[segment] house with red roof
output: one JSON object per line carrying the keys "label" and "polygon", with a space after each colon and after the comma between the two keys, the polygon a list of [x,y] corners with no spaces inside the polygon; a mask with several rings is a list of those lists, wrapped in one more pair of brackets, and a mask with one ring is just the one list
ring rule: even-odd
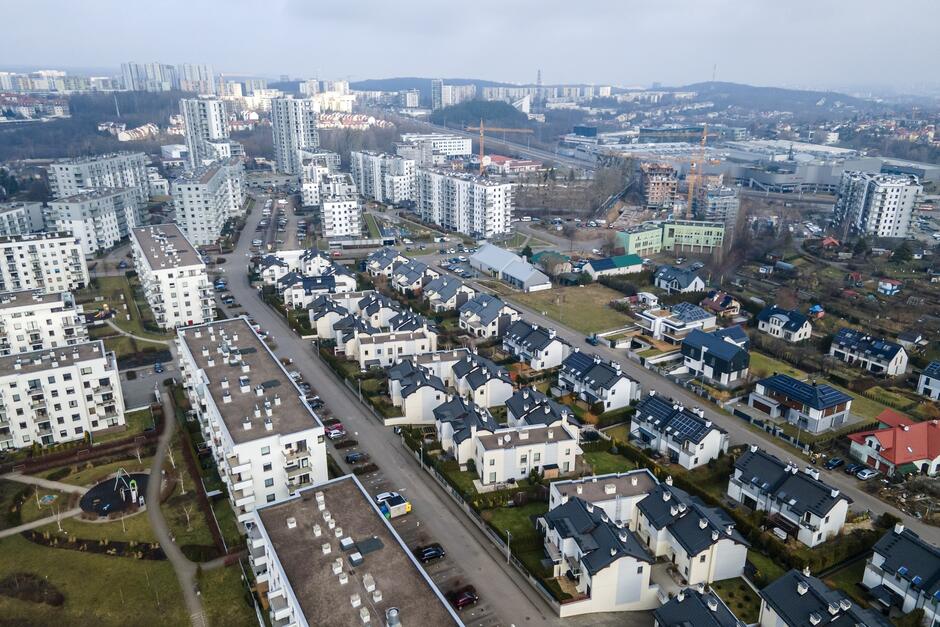
{"label": "house with red roof", "polygon": [[940,471],[940,421],[934,420],[919,422],[899,418],[897,412],[884,412],[877,419],[886,427],[849,435],[851,456],[861,462],[887,475],[916,473],[934,476]]}

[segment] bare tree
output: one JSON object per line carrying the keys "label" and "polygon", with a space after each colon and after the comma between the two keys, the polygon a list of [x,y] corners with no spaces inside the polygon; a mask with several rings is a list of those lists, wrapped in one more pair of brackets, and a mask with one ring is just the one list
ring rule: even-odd
{"label": "bare tree", "polygon": [[193,505],[183,505],[182,510],[186,519],[187,531],[192,531],[191,520],[191,516],[193,509]]}

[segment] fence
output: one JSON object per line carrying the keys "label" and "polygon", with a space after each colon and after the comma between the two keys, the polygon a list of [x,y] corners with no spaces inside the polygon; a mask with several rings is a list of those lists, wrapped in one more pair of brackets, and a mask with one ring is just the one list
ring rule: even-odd
{"label": "fence", "polygon": [[765,421],[754,417],[739,409],[733,408],[732,414],[778,439],[783,440],[808,455],[812,449],[808,443],[800,443],[797,438],[785,433],[780,427],[772,422]]}

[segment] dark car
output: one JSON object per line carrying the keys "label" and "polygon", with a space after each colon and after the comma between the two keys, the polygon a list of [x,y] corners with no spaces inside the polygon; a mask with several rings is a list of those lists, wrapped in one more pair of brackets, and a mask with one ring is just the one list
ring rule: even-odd
{"label": "dark car", "polygon": [[433,543],[428,545],[419,547],[414,551],[415,557],[421,562],[425,564],[433,560],[445,558],[446,553],[442,546],[438,543]]}
{"label": "dark car", "polygon": [[594,346],[598,346],[599,342],[598,337],[597,339],[596,335],[593,335],[586,337],[585,340],[589,345]]}
{"label": "dark car", "polygon": [[163,364],[160,362],[156,362],[154,365],[154,372],[158,374],[163,373],[165,369],[164,368]]}
{"label": "dark car", "polygon": [[345,455],[345,459],[346,463],[351,464],[355,464],[366,460],[368,456],[364,453],[360,452],[352,452]]}
{"label": "dark car", "polygon": [[854,463],[849,465],[844,468],[844,472],[847,474],[853,475],[857,473],[861,469],[865,468],[865,464]]}
{"label": "dark car", "polygon": [[831,470],[837,468],[845,463],[843,459],[837,457],[829,459],[824,465],[826,469]]}
{"label": "dark car", "polygon": [[448,600],[455,609],[459,610],[477,603],[479,599],[474,587],[471,584],[462,588],[449,592],[447,595]]}

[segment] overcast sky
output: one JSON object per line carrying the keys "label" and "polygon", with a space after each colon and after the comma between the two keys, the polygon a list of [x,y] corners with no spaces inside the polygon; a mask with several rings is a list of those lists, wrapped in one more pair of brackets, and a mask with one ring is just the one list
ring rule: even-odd
{"label": "overcast sky", "polygon": [[709,80],[716,64],[718,79],[752,84],[846,88],[853,85],[886,85],[908,90],[920,83],[939,83],[940,38],[936,33],[940,7],[938,0],[487,0],[456,2],[445,0],[84,0],[78,1],[32,0],[4,3],[4,26],[0,28],[0,66],[85,67],[117,68],[122,61],[206,62],[219,72],[249,75],[363,79],[399,76],[470,77],[512,82],[533,82],[540,67],[544,83],[573,82],[645,85],[655,81],[674,85]]}

